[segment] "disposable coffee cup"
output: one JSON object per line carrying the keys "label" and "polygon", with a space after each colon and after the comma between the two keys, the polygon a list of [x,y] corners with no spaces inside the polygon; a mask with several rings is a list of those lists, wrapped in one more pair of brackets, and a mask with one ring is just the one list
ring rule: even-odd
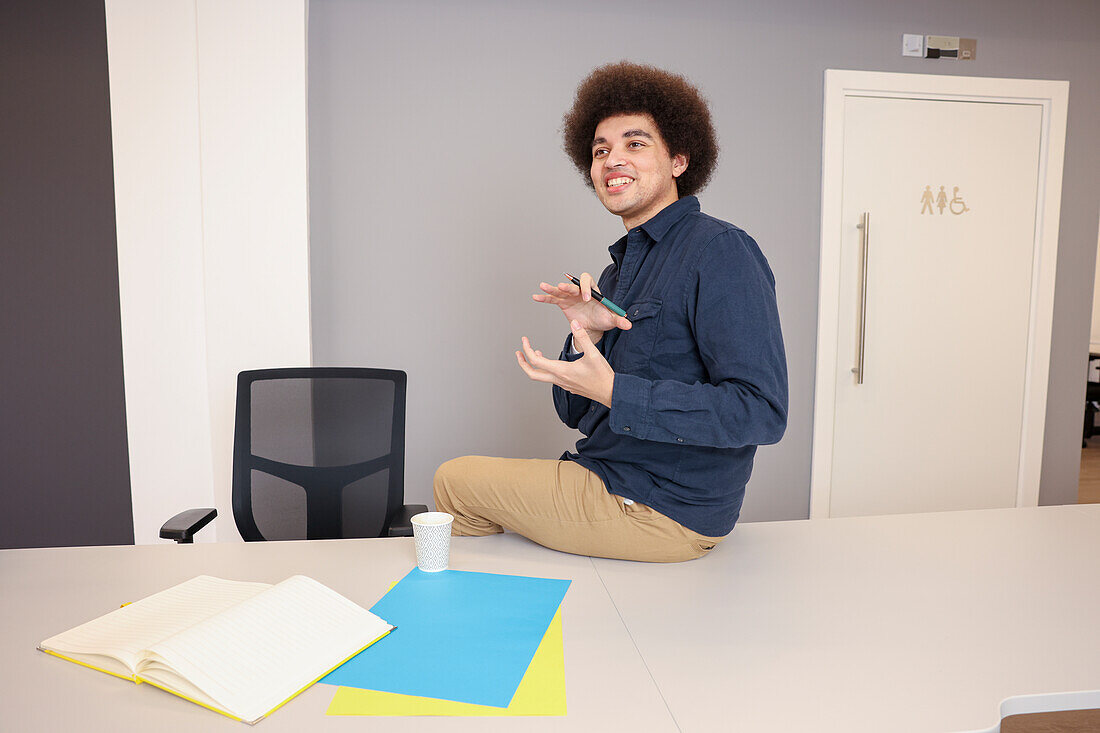
{"label": "disposable coffee cup", "polygon": [[427,572],[437,572],[447,569],[449,561],[449,554],[451,531],[454,516],[443,512],[424,512],[413,516],[411,520],[416,550],[417,564],[420,570]]}

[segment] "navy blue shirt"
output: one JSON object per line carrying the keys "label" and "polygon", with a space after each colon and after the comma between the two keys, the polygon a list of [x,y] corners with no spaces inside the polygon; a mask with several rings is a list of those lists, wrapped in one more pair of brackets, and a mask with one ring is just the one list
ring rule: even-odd
{"label": "navy blue shirt", "polygon": [[[563,458],[573,460],[598,474],[609,492],[644,504],[700,534],[717,537],[728,534],[738,518],[757,446],[778,442],[785,430],[788,401],[786,364],[771,269],[754,240],[741,229],[702,213],[697,199],[689,195],[670,205],[608,248],[613,259],[598,281],[599,290],[627,312],[632,329],[606,331],[597,346],[616,373],[611,408],[554,386],[554,404],[562,420],[585,435]],[[560,358],[575,361],[569,337]]]}

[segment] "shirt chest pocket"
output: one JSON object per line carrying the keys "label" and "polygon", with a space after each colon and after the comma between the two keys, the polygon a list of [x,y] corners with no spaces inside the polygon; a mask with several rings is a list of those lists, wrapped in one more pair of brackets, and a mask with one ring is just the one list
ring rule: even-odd
{"label": "shirt chest pocket", "polygon": [[621,331],[615,347],[615,357],[612,363],[613,368],[623,371],[642,369],[648,366],[652,355],[658,332],[662,304],[660,300],[650,299],[635,302],[625,310],[632,325],[629,330]]}

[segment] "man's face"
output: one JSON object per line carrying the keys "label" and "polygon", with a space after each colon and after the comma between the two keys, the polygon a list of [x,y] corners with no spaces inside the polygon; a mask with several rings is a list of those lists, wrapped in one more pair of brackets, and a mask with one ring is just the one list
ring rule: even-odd
{"label": "man's face", "polygon": [[652,117],[648,114],[631,114],[608,117],[599,123],[594,134],[592,149],[591,179],[599,199],[610,212],[620,216],[628,229],[645,222],[661,210],[678,199],[676,179],[687,167],[687,158],[681,154],[670,156],[668,149]]}

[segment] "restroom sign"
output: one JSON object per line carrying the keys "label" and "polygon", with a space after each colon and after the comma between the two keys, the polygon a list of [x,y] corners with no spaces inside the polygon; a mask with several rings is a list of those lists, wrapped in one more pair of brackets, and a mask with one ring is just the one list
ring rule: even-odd
{"label": "restroom sign", "polygon": [[947,211],[955,215],[962,215],[970,210],[960,193],[960,187],[954,185],[951,198],[949,199],[944,186],[939,186],[938,191],[934,191],[932,185],[926,185],[920,200],[922,205],[921,214],[935,215],[938,211],[938,215],[942,215]]}

